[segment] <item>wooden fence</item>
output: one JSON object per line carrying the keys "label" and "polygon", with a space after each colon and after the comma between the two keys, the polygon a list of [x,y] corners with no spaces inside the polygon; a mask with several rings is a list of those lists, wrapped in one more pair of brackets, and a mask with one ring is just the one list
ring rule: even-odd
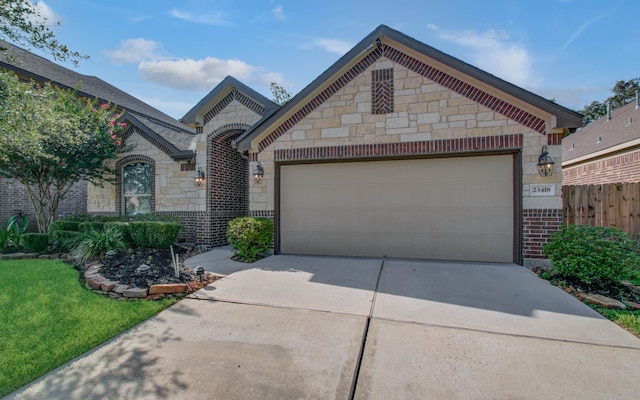
{"label": "wooden fence", "polygon": [[603,184],[572,186],[563,186],[562,191],[565,224],[586,224],[594,226],[602,226],[606,227],[615,226],[637,237],[640,232],[640,183],[623,183],[619,184]]}

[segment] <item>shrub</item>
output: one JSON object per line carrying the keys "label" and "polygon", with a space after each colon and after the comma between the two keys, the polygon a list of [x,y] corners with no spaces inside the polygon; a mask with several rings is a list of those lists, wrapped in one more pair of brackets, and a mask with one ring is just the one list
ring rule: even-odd
{"label": "shrub", "polygon": [[50,240],[55,247],[57,251],[64,251],[62,252],[70,251],[74,246],[77,240],[81,235],[81,233],[77,231],[63,230],[55,230],[50,232]]}
{"label": "shrub", "polygon": [[79,261],[83,262],[94,259],[102,259],[107,251],[112,250],[120,250],[126,248],[126,244],[120,230],[113,227],[108,227],[101,231],[92,230],[81,234],[77,239],[75,245],[72,250],[72,256]]}
{"label": "shrub", "polygon": [[553,267],[560,276],[577,280],[589,286],[596,287],[603,287],[613,284],[617,284],[627,276],[632,269],[637,268],[640,261],[640,254],[637,241],[633,240],[628,234],[618,228],[593,227],[585,225],[564,226],[558,231],[551,235],[550,242],[544,246],[544,252],[549,256],[553,263]]}
{"label": "shrub", "polygon": [[127,222],[114,221],[110,222],[105,222],[104,224],[104,228],[112,227],[116,229],[120,230],[126,243],[130,244],[134,244],[134,242],[129,232],[129,228],[128,227],[129,223]]}
{"label": "shrub", "polygon": [[79,226],[81,222],[67,219],[63,219],[61,220],[57,220],[50,223],[48,228],[49,234],[59,230],[66,231],[79,231]]}
{"label": "shrub", "polygon": [[26,250],[30,252],[36,253],[40,253],[45,251],[48,245],[49,241],[49,235],[45,233],[27,233],[22,235],[22,243]]}
{"label": "shrub", "polygon": [[85,221],[87,222],[82,222],[78,224],[78,231],[83,232],[87,232],[91,230],[95,230],[99,231],[104,230],[104,228],[105,222],[99,221]]}
{"label": "shrub", "polygon": [[182,225],[170,222],[150,221],[136,221],[128,224],[129,232],[136,246],[141,247],[147,247],[161,249],[165,249],[175,242]]}
{"label": "shrub", "polygon": [[252,262],[267,256],[272,243],[274,225],[270,219],[264,218],[239,217],[230,221],[227,230],[227,238],[234,250],[235,255],[247,261]]}

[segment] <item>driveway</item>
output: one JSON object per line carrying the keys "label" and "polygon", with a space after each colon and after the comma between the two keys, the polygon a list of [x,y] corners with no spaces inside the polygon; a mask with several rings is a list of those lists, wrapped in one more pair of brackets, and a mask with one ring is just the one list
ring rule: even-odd
{"label": "driveway", "polygon": [[59,369],[10,397],[18,399],[166,398],[185,399],[389,399],[422,398],[447,399],[600,399],[635,398],[640,390],[637,372],[640,368],[640,340],[604,318],[563,291],[548,284],[523,267],[509,265],[370,259],[285,256],[277,255],[245,266],[235,266],[230,274],[105,345]]}

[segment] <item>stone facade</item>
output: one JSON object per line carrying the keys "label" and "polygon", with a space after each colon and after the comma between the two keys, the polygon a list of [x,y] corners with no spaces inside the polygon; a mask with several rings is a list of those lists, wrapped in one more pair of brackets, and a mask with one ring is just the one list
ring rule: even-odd
{"label": "stone facade", "polygon": [[[101,187],[90,185],[88,191],[87,211],[94,214],[109,215],[123,215],[121,177],[122,169],[126,164],[134,162],[145,162],[153,165],[152,206],[155,214],[179,217],[184,227],[180,235],[181,239],[205,245],[214,246],[226,244],[226,228],[229,220],[240,215],[246,215],[248,211],[248,160],[232,148],[231,142],[260,119],[260,115],[234,98],[222,107],[203,111],[207,123],[198,129],[198,134],[194,136],[193,145],[196,154],[195,161],[175,161],[167,154],[143,137],[134,126],[126,135],[126,144],[133,146],[132,150],[126,153],[113,165],[118,172],[114,184],[107,183]],[[203,185],[199,187],[194,184],[194,173],[199,167],[206,173]],[[193,166],[186,167],[185,164],[195,162]]]}
{"label": "stone facade", "polygon": [[[400,64],[382,57],[352,79],[260,151],[252,153],[252,161],[261,163],[266,175],[260,185],[250,180],[250,210],[253,215],[270,216],[275,213],[275,163],[282,161],[319,159],[368,158],[375,156],[407,156],[470,152],[487,152],[499,150],[511,150],[522,153],[522,192],[524,257],[541,257],[540,243],[546,240],[546,233],[557,229],[561,222],[562,210],[559,135],[541,133],[423,76]],[[393,112],[373,114],[372,71],[393,69]],[[550,156],[556,161],[556,173],[549,177],[540,177],[536,166],[542,145],[548,146]],[[530,192],[531,184],[554,184],[556,195],[548,197],[533,197]],[[550,214],[554,214],[553,221],[547,219]],[[269,138],[270,131],[262,137]]]}

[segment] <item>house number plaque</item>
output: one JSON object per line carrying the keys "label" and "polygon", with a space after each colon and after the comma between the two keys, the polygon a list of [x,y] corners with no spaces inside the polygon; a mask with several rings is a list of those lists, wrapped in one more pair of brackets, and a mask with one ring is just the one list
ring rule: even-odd
{"label": "house number plaque", "polygon": [[530,195],[533,196],[555,196],[555,184],[534,184],[530,185]]}

